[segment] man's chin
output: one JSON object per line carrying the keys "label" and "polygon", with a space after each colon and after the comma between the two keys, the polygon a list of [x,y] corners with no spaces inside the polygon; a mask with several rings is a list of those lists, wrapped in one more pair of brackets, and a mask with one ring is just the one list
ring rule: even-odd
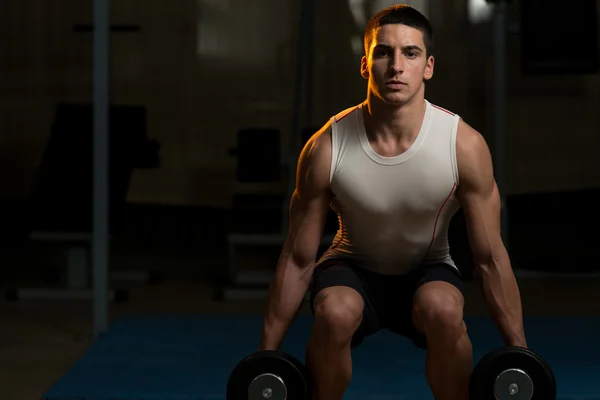
{"label": "man's chin", "polygon": [[396,93],[390,93],[392,94],[387,94],[383,96],[382,95],[382,100],[387,104],[391,106],[399,106],[403,105],[407,103],[409,99],[409,97],[404,94]]}
{"label": "man's chin", "polygon": [[401,90],[390,90],[387,88],[380,88],[380,90],[375,90],[371,92],[379,101],[386,105],[395,107],[404,105],[410,102],[411,98],[413,97],[413,93],[409,93],[408,88],[406,87]]}

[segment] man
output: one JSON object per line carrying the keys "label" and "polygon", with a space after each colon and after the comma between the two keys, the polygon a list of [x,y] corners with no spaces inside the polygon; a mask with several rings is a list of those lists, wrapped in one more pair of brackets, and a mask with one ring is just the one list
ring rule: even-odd
{"label": "man", "polygon": [[[362,59],[360,73],[368,82],[367,99],[362,104],[339,113],[308,141],[298,160],[297,181],[290,207],[290,228],[270,289],[260,348],[275,349],[279,347],[309,288],[315,320],[306,351],[307,363],[314,380],[316,400],[340,400],[350,382],[352,372],[351,347],[359,345],[363,338],[385,328],[404,336],[426,351],[426,378],[436,400],[464,400],[468,398],[468,383],[473,363],[472,348],[463,319],[463,285],[457,268],[449,254],[447,231],[452,216],[462,205],[466,219],[470,244],[485,300],[507,345],[526,346],[519,290],[500,233],[500,203],[489,150],[482,136],[456,115],[428,102],[424,97],[425,82],[432,78],[434,68],[432,28],[426,18],[416,10],[403,4],[384,9],[371,19],[365,31],[365,55]],[[315,262],[329,205],[339,214],[340,227],[334,242],[319,261]]]}

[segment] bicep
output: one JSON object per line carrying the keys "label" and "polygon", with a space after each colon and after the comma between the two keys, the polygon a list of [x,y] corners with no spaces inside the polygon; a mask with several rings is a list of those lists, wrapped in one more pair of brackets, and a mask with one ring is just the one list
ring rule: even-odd
{"label": "bicep", "polygon": [[328,208],[329,204],[326,193],[309,199],[303,198],[301,194],[295,192],[291,199],[290,208],[290,220],[288,236],[286,243],[287,249],[294,260],[300,265],[307,265],[313,262],[319,248]]}
{"label": "bicep", "polygon": [[485,262],[492,258],[501,250],[503,245],[500,232],[500,215],[501,205],[499,191],[494,176],[491,155],[488,147],[484,140],[477,132],[469,131],[470,127],[463,127],[461,142],[457,146],[457,158],[459,167],[460,183],[458,190],[458,196],[463,208],[469,240],[474,257],[478,262]]}
{"label": "bicep", "polygon": [[500,198],[496,184],[494,183],[489,191],[459,190],[459,195],[463,208],[467,229],[469,242],[475,259],[482,261],[491,259],[502,244],[500,233]]}
{"label": "bicep", "polygon": [[290,201],[288,237],[286,241],[286,249],[298,264],[303,265],[311,264],[314,260],[319,248],[331,198],[329,183],[330,147],[327,136],[318,136],[311,139],[304,148],[299,158],[297,169],[296,187]]}

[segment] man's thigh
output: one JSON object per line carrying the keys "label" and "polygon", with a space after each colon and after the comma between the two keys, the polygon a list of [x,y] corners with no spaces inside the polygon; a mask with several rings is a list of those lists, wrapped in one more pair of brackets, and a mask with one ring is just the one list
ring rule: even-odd
{"label": "man's thigh", "polygon": [[457,296],[464,303],[464,283],[458,271],[452,266],[445,264],[436,264],[421,267],[405,276],[399,277],[395,283],[397,290],[387,290],[390,295],[386,296],[385,308],[386,322],[387,328],[391,331],[411,339],[418,348],[427,348],[424,333],[414,324],[414,311],[416,296],[420,289],[428,287],[444,290],[448,295]]}
{"label": "man's thigh", "polygon": [[358,292],[362,298],[364,303],[362,321],[352,340],[352,346],[356,347],[361,344],[364,338],[375,333],[380,329],[380,325],[373,294],[373,288],[368,276],[366,276],[364,271],[352,265],[350,261],[336,259],[325,261],[315,268],[310,287],[310,299],[311,309],[314,316],[315,308],[315,301],[320,293],[325,289],[332,287],[337,287],[341,286],[351,288]]}

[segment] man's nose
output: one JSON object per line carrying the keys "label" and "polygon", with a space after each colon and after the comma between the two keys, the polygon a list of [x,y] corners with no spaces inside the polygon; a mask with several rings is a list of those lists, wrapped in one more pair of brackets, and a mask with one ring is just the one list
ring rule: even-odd
{"label": "man's nose", "polygon": [[394,75],[401,74],[404,70],[405,66],[401,55],[396,55],[392,58],[390,66],[391,71]]}

